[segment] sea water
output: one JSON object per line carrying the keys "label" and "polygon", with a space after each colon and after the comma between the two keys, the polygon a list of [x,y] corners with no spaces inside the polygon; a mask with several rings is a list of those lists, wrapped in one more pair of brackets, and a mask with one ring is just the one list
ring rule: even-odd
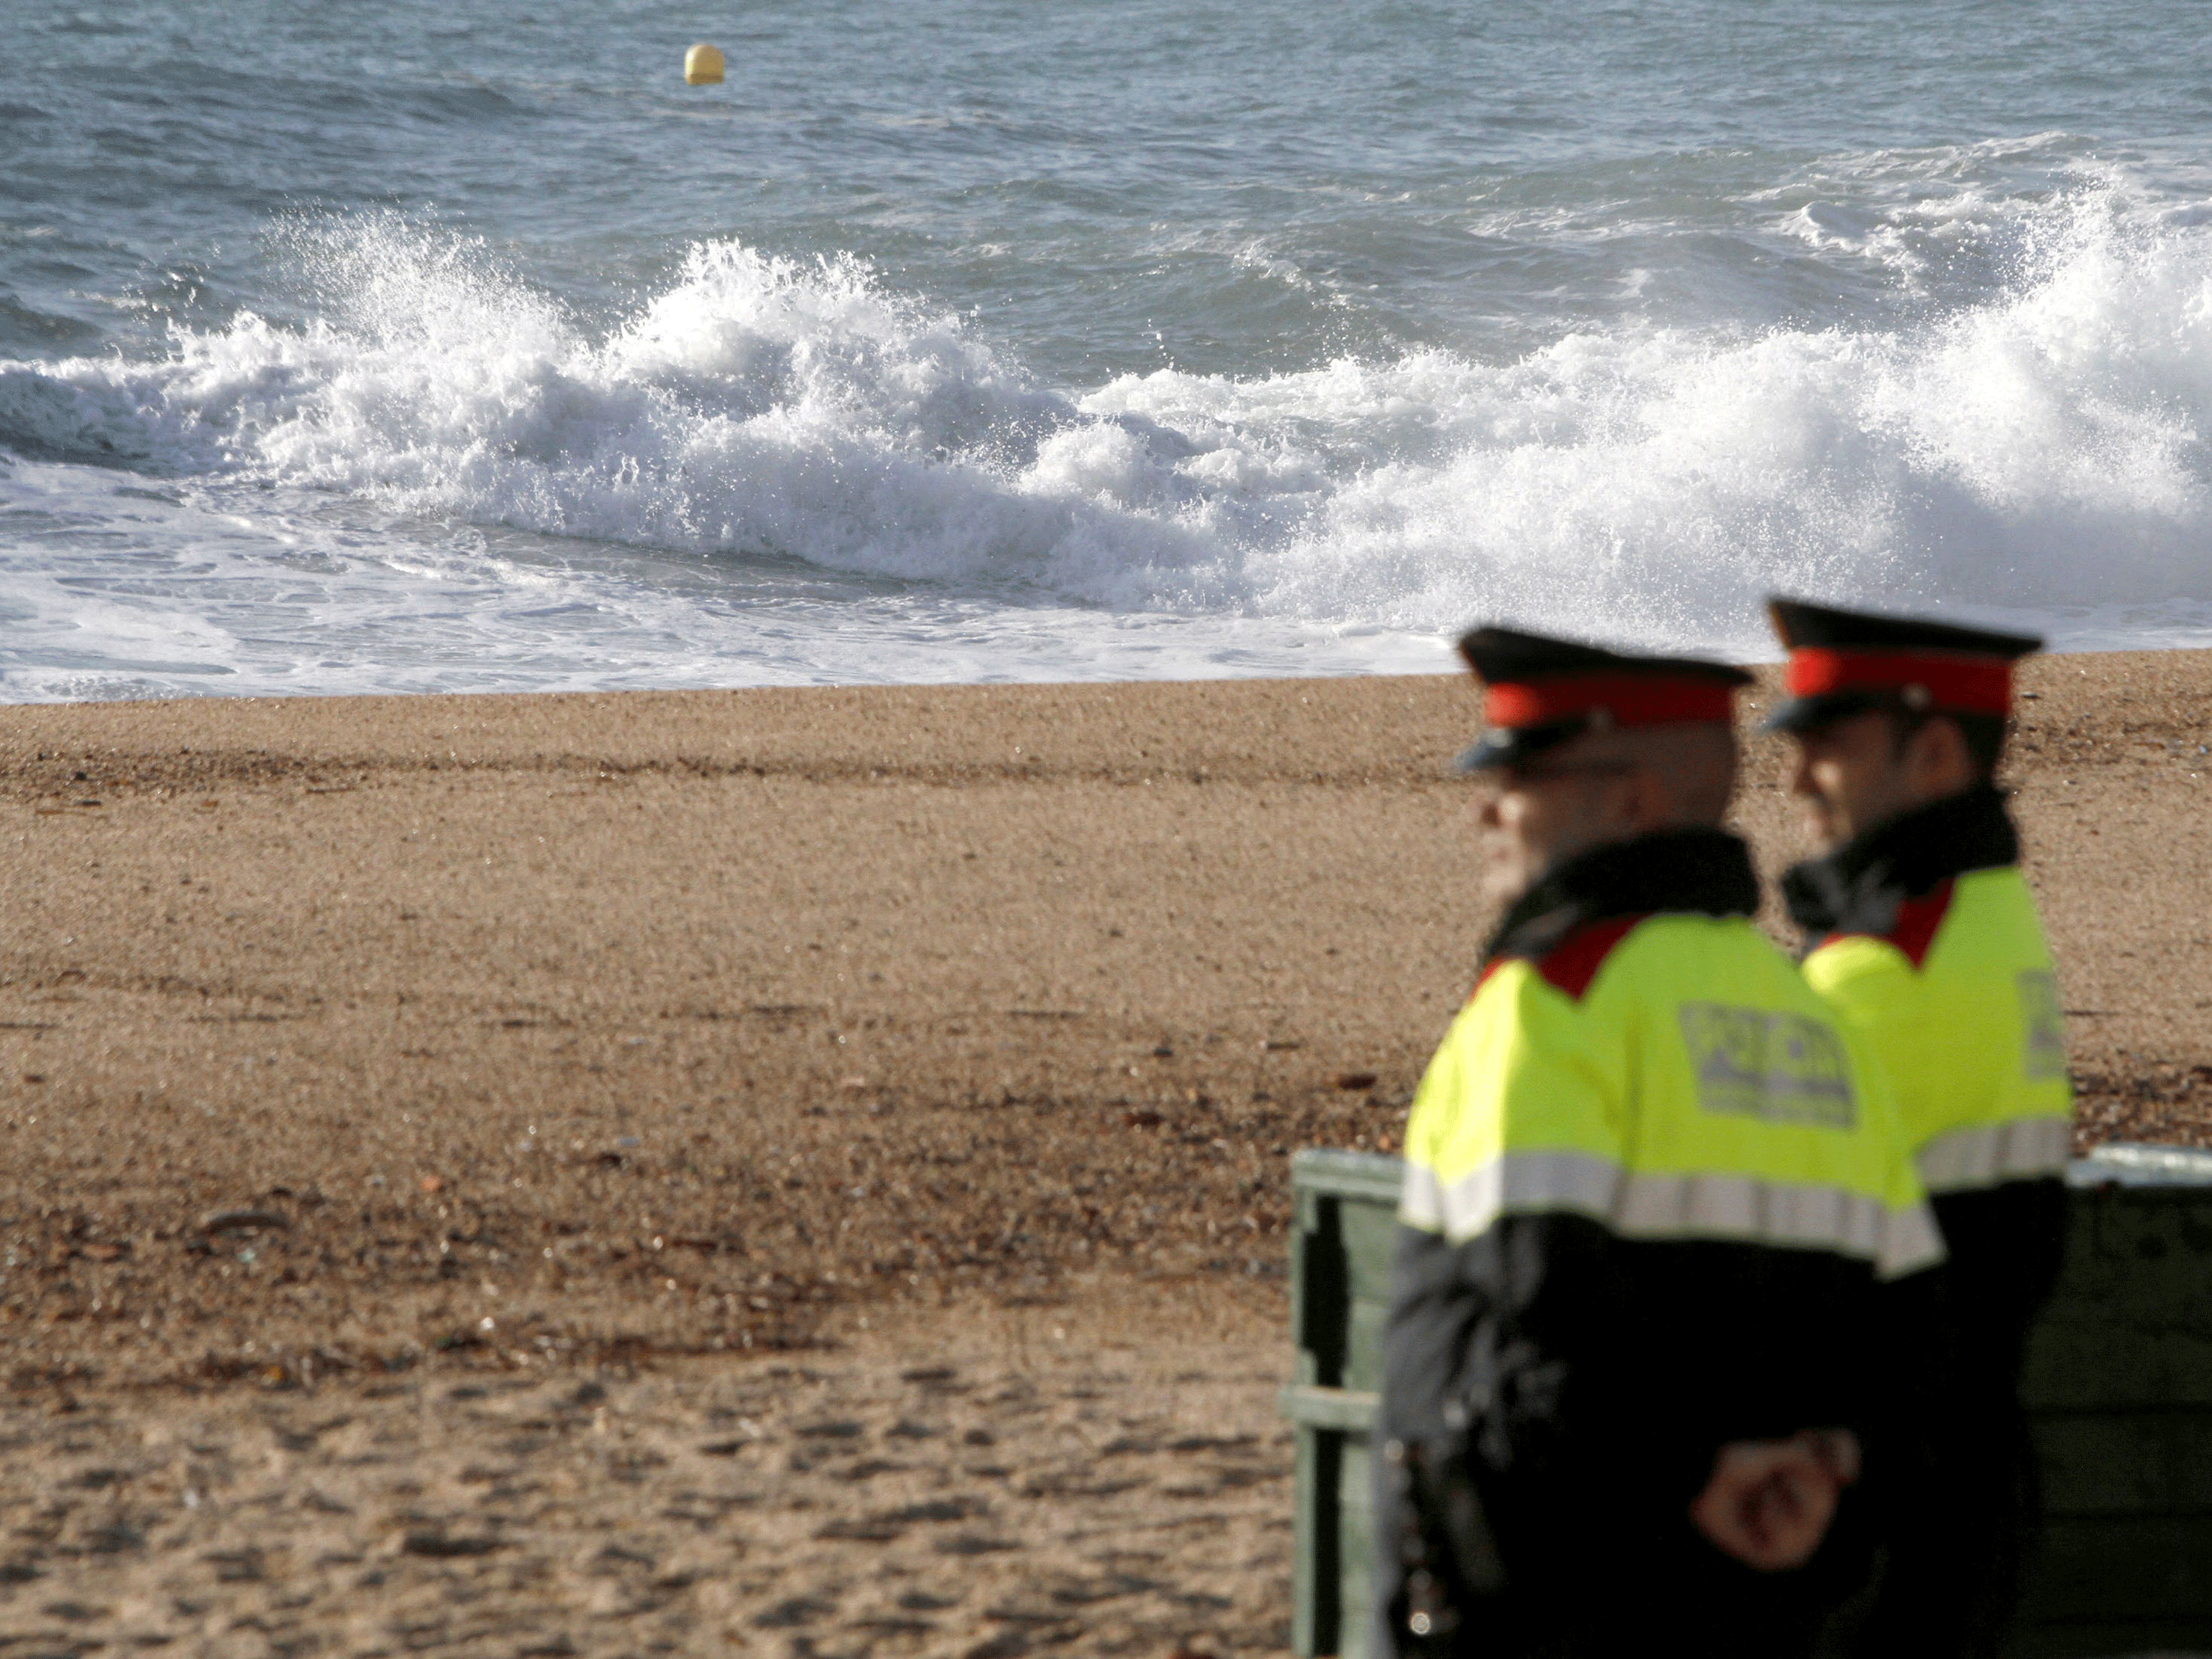
{"label": "sea water", "polygon": [[[2203,9],[2180,0],[1993,5],[1923,0],[1664,0],[1644,4],[1181,0],[777,0],[724,7],[544,0],[0,3],[0,697],[37,698],[1334,672],[1445,668],[1455,630],[1487,619],[1741,655],[1766,651],[1759,600],[1776,591],[2033,627],[2074,647],[2212,643],[2212,95]],[[724,49],[727,82],[689,88],[680,64],[695,39]]]}

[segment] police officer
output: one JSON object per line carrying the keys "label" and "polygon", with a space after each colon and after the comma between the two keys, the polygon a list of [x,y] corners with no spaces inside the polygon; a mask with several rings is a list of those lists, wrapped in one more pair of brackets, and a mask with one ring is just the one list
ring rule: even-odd
{"label": "police officer", "polygon": [[1719,664],[1633,655],[1491,627],[1461,642],[1485,690],[1486,736],[1460,763],[1486,784],[1480,815],[1494,886],[1512,901],[1486,952],[1479,984],[1430,1065],[1410,1117],[1378,1441],[1376,1621],[1370,1648],[1382,1654],[1593,1655],[1675,1650],[1769,1658],[1808,1650],[1822,1616],[1863,1575],[1850,1488],[1862,1456],[1879,1460],[1869,1410],[1884,1285],[1939,1259],[1936,1231],[1898,1134],[1887,1090],[1785,957],[1751,925],[1759,893],[1744,844],[1719,827],[1735,781],[1731,694],[1748,677]]}
{"label": "police officer", "polygon": [[1993,777],[2010,708],[2012,664],[2041,643],[2027,637],[1775,599],[1770,611],[1789,653],[1786,702],[1767,724],[1798,740],[1794,785],[1826,856],[1787,872],[1784,894],[1808,945],[1803,973],[1838,1017],[1862,1031],[1890,1075],[1905,1127],[1948,1248],[1939,1322],[1919,1357],[1940,1364],[1924,1423],[1933,1467],[1897,1496],[1894,1553],[1864,1644],[1869,1652],[1962,1655],[1993,1652],[2015,1602],[2033,1509],[2032,1470],[2017,1391],[2026,1328],[2051,1291],[2061,1255],[2071,1100],[2051,957],[2018,862],[2018,840]]}

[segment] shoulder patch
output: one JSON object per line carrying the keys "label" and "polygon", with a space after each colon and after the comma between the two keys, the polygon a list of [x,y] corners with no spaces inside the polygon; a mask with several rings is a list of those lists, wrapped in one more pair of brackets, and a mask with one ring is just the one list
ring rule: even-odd
{"label": "shoulder patch", "polygon": [[1574,1000],[1580,1000],[1611,951],[1647,916],[1641,915],[1613,918],[1577,929],[1534,963],[1537,971],[1548,982]]}
{"label": "shoulder patch", "polygon": [[2035,969],[2017,974],[2016,980],[2024,1031],[2023,1078],[2031,1084],[2064,1081],[2069,1075],[2063,1013],[2054,974]]}

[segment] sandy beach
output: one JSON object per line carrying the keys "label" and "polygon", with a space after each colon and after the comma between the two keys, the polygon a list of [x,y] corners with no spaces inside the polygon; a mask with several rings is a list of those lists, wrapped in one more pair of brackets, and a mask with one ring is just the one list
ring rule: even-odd
{"label": "sandy beach", "polygon": [[[1284,1363],[1286,1157],[1300,1145],[1386,1147],[1485,936],[1462,789],[1441,768],[1476,726],[1470,687],[1446,678],[1160,684],[170,702],[15,708],[0,714],[0,1375],[6,1376],[0,1652],[82,1652],[171,1640],[203,1653],[910,1653],[1003,1659],[1028,1650],[1270,1652],[1288,1642],[1289,1441],[1272,1415]],[[2009,776],[2061,970],[2083,1139],[2212,1140],[2209,653],[2072,655],[2029,663]],[[1739,815],[1770,874],[1802,852],[1775,743],[1754,740]]]}

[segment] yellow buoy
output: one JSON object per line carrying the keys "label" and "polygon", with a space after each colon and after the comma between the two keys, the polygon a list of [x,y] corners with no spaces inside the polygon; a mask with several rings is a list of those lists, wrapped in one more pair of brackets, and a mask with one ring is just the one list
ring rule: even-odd
{"label": "yellow buoy", "polygon": [[689,48],[684,59],[684,78],[689,85],[718,84],[723,82],[725,64],[722,52],[712,44],[698,43]]}

